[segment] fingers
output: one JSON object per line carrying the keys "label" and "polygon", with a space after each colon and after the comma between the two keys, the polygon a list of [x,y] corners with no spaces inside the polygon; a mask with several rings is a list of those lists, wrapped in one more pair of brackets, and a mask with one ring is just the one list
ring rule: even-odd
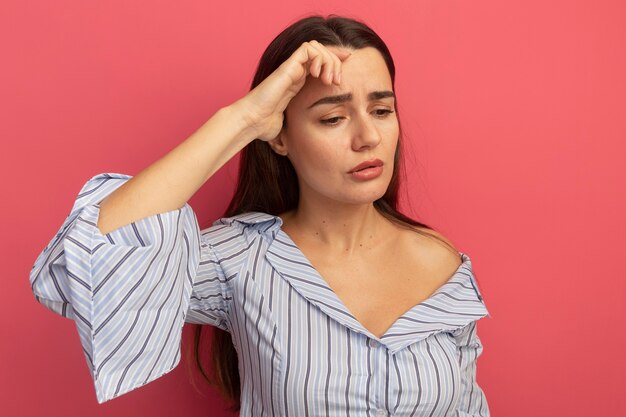
{"label": "fingers", "polygon": [[352,53],[352,52],[346,49],[341,49],[337,47],[336,47],[332,49],[332,52],[342,61],[349,57]]}
{"label": "fingers", "polygon": [[334,80],[338,86],[341,81],[341,76],[342,72],[341,70],[342,66],[342,62],[352,55],[352,52],[346,49],[341,48],[337,47],[333,47],[333,49],[325,48],[328,51],[335,62],[334,68],[335,70],[334,76],[335,76]]}
{"label": "fingers", "polygon": [[313,76],[320,78],[321,81],[327,84],[331,84],[334,77],[334,68],[337,64],[333,58],[331,53],[325,47],[315,40],[309,42],[310,46],[319,52],[319,53],[313,62],[315,65],[311,72]]}
{"label": "fingers", "polygon": [[[329,74],[328,78],[329,84],[333,83],[339,85],[341,81],[341,75],[342,61],[344,61],[353,53],[345,49],[342,49],[338,47],[325,47],[324,45],[318,44],[323,50],[333,61],[332,70],[329,69]],[[332,50],[329,48],[333,48]]]}
{"label": "fingers", "polygon": [[[310,63],[309,71],[312,76],[319,78],[324,83],[329,85],[333,83],[339,85],[341,81],[341,69],[342,61],[351,55],[351,52],[343,49],[336,48],[332,51],[317,41],[313,40],[307,43],[307,53]],[[309,57],[313,57],[312,61]]]}
{"label": "fingers", "polygon": [[328,47],[324,47],[325,51],[327,51],[331,57],[333,61],[333,77],[332,82],[339,85],[341,81],[341,72],[342,62],[350,56],[351,52],[344,49],[340,49],[334,46],[332,50]]}

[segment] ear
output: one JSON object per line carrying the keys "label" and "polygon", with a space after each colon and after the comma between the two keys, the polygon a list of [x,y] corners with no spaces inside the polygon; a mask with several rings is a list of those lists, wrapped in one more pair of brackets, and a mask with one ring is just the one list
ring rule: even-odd
{"label": "ear", "polygon": [[288,148],[285,136],[285,129],[281,129],[280,133],[273,139],[269,140],[268,143],[274,152],[280,155],[284,156],[288,156]]}

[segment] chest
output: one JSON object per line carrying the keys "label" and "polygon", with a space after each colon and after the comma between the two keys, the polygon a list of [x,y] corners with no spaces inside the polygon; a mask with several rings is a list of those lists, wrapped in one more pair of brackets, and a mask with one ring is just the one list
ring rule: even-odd
{"label": "chest", "polygon": [[[280,250],[268,251],[265,257],[251,257],[239,279],[233,279],[233,301],[230,320],[232,337],[238,351],[240,371],[244,382],[242,410],[249,406],[250,416],[262,409],[276,411],[277,415],[355,415],[381,414],[446,416],[455,407],[460,391],[460,374],[455,344],[449,333],[438,330],[441,326],[411,325],[411,335],[402,333],[406,326],[395,327],[379,344],[359,329],[363,323],[371,331],[383,321],[376,318],[376,310],[389,309],[393,314],[384,314],[388,323],[394,321],[406,306],[410,309],[415,302],[416,291],[410,297],[402,294],[414,286],[413,277],[398,274],[407,267],[400,262],[359,264],[345,262],[343,267],[326,269],[323,261],[314,266],[291,246],[285,245]],[[381,273],[389,277],[388,282],[395,280],[396,286],[389,286],[380,279]],[[407,303],[401,308],[396,308],[391,300]]]}
{"label": "chest", "polygon": [[285,284],[280,277],[274,276],[274,290],[263,297],[250,293],[234,306],[232,336],[237,342],[241,372],[244,377],[244,406],[254,403],[254,409],[274,409],[277,415],[307,416],[320,415],[421,415],[446,416],[455,408],[460,390],[460,372],[453,339],[447,332],[436,332],[425,338],[422,333],[403,348],[393,349],[375,341],[354,329],[351,322],[323,295],[315,302],[310,302],[311,295],[301,288]]}
{"label": "chest", "polygon": [[394,322],[407,311],[433,294],[441,284],[442,279],[433,275],[431,270],[420,265],[416,259],[391,256],[380,256],[376,257],[349,260],[338,258],[332,259],[314,258],[315,268],[345,306],[365,328],[380,338]]}

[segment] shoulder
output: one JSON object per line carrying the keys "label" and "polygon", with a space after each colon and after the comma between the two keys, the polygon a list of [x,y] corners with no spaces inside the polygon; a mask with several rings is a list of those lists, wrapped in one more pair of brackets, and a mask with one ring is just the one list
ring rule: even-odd
{"label": "shoulder", "polygon": [[406,250],[419,265],[419,269],[423,271],[427,276],[431,277],[440,284],[446,282],[461,266],[463,262],[462,256],[453,243],[441,233],[432,229],[421,227],[413,226],[411,230],[405,231],[403,240]]}
{"label": "shoulder", "polygon": [[219,264],[226,275],[231,275],[236,273],[242,264],[262,246],[264,241],[273,241],[277,232],[281,225],[280,218],[265,213],[251,212],[229,217],[220,218],[209,227],[200,231],[200,248],[201,254],[200,261],[201,265],[208,264]]}
{"label": "shoulder", "polygon": [[422,236],[428,237],[428,241],[435,242],[440,246],[445,248],[451,253],[458,254],[458,251],[452,241],[444,236],[443,234],[433,229],[417,226],[412,226],[413,232]]}
{"label": "shoulder", "polygon": [[256,226],[268,228],[279,228],[282,224],[281,218],[267,213],[259,212],[248,212],[240,214],[234,216],[221,218],[214,222],[213,226],[218,226],[222,225],[238,227],[254,227]]}
{"label": "shoulder", "polygon": [[249,241],[251,237],[255,237],[261,235],[271,237],[275,236],[275,232],[281,227],[282,223],[281,219],[277,216],[272,215],[260,212],[248,212],[234,216],[221,218],[215,221],[213,225],[201,231],[202,240],[207,244],[218,245],[224,242],[232,242],[238,238],[244,241]]}

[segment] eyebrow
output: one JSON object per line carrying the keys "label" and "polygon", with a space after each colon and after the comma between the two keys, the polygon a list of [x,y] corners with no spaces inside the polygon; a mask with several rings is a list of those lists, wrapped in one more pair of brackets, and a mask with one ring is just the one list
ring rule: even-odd
{"label": "eyebrow", "polygon": [[[346,102],[351,101],[353,97],[352,93],[348,93],[340,95],[323,97],[312,104],[307,108],[307,110],[319,105],[326,104],[338,104]],[[391,91],[376,91],[369,93],[367,97],[369,101],[377,100],[385,98],[392,97],[395,99],[395,94]]]}

